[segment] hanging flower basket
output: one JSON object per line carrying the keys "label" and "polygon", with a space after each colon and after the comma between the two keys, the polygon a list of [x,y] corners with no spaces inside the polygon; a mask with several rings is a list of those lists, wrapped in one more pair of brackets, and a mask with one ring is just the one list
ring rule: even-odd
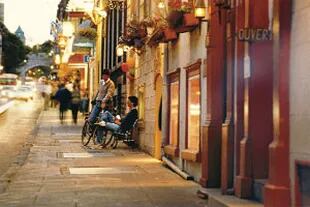
{"label": "hanging flower basket", "polygon": [[164,35],[162,30],[157,29],[157,31],[156,29],[150,37],[147,43],[148,46],[151,47],[158,45],[162,40],[163,39],[163,35]]}
{"label": "hanging flower basket", "polygon": [[195,16],[193,13],[184,13],[183,20],[183,25],[187,27],[192,26],[197,26],[199,25],[199,21]]}
{"label": "hanging flower basket", "polygon": [[125,35],[124,35],[120,37],[119,40],[119,44],[124,44],[131,47],[132,46],[134,46],[134,39],[129,37]]}
{"label": "hanging flower basket", "polygon": [[183,23],[183,13],[184,15],[183,11],[176,10],[172,10],[168,15],[167,17],[167,21],[170,27],[172,28],[176,28],[182,25]]}
{"label": "hanging flower basket", "polygon": [[147,31],[146,26],[143,22],[139,22],[134,20],[128,23],[126,29],[126,34],[128,37],[135,38],[145,38],[147,35]]}
{"label": "hanging flower basket", "polygon": [[84,28],[79,30],[78,35],[79,33],[79,36],[87,38],[91,40],[92,40],[96,39],[97,35],[97,30],[93,28],[89,27],[90,28]]}
{"label": "hanging flower basket", "polygon": [[134,47],[138,49],[141,49],[144,45],[144,41],[143,41],[140,39],[134,39]]}
{"label": "hanging flower basket", "polygon": [[165,28],[163,32],[164,36],[163,41],[166,42],[173,41],[177,39],[177,34],[175,30],[170,28],[166,28],[166,30]]}

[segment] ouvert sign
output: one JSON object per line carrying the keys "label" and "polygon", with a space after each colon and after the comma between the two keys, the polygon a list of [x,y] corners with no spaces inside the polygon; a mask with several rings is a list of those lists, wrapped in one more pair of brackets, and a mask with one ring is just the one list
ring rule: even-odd
{"label": "ouvert sign", "polygon": [[260,28],[243,28],[245,29],[240,29],[238,32],[238,39],[241,41],[250,41],[248,42],[263,41],[272,40],[272,31],[268,29]]}

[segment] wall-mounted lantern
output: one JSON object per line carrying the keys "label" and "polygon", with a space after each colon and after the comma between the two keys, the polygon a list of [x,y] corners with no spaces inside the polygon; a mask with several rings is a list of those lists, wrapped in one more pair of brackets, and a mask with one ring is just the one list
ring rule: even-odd
{"label": "wall-mounted lantern", "polygon": [[116,48],[116,53],[118,57],[120,57],[124,55],[124,45],[120,44],[118,44]]}
{"label": "wall-mounted lantern", "polygon": [[164,9],[165,8],[165,4],[164,0],[160,0],[160,1],[157,6],[158,6],[159,9]]}
{"label": "wall-mounted lantern", "polygon": [[207,12],[206,10],[206,6],[204,0],[197,0],[195,4],[195,17],[199,19],[205,18]]}
{"label": "wall-mounted lantern", "polygon": [[204,0],[197,0],[195,4],[195,10],[194,8],[195,17],[197,18],[201,21],[209,21],[211,11],[211,7],[208,5],[207,7]]}

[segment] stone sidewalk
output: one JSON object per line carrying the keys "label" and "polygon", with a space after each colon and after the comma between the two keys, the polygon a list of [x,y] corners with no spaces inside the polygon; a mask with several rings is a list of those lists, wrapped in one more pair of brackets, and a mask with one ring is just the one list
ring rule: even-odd
{"label": "stone sidewalk", "polygon": [[41,207],[205,207],[205,201],[197,198],[196,193],[198,185],[191,181],[186,181],[166,168],[162,166],[160,162],[145,154],[139,151],[134,151],[122,146],[115,150],[98,150],[82,147],[80,143],[80,134],[82,122],[77,127],[70,124],[60,125],[58,119],[56,111],[50,110],[41,113],[38,123],[37,135],[34,140],[28,156],[23,165],[16,169],[16,173],[11,173],[11,177],[8,180],[9,184],[4,193],[0,194],[0,207],[26,207],[30,206]]}

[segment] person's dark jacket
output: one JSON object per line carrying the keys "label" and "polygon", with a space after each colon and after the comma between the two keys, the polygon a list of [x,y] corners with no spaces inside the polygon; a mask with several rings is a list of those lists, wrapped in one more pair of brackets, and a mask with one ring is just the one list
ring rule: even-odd
{"label": "person's dark jacket", "polygon": [[124,131],[130,130],[133,126],[135,122],[138,118],[138,113],[137,108],[136,110],[135,108],[131,110],[125,117],[122,121],[120,127],[121,131],[126,132]]}
{"label": "person's dark jacket", "polygon": [[67,89],[64,87],[62,88],[61,88],[57,91],[55,95],[55,99],[60,103],[60,110],[65,110],[69,109],[70,104],[72,96],[71,97],[71,92]]}

